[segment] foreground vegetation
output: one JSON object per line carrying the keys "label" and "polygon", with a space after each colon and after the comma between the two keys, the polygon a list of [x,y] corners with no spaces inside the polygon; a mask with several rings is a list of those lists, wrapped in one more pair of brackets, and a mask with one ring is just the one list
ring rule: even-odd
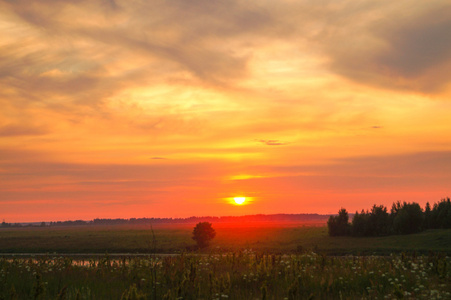
{"label": "foreground vegetation", "polygon": [[451,258],[439,255],[419,256],[396,255],[387,257],[367,256],[354,256],[334,257],[309,253],[290,255],[265,255],[244,251],[219,255],[181,255],[161,257],[151,256],[143,258],[131,257],[122,257],[114,260],[108,256],[97,259],[77,261],[68,257],[12,258],[0,258],[0,299],[228,299],[352,299],[356,298],[367,299],[401,298],[412,299],[451,299]]}

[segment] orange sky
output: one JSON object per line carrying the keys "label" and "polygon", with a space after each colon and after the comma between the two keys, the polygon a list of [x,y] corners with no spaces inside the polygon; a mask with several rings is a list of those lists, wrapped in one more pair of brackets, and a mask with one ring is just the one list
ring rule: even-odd
{"label": "orange sky", "polygon": [[[451,195],[451,34],[451,5],[449,1],[288,1],[212,1],[208,0],[104,1],[31,1],[0,1],[0,217],[8,222],[104,218],[214,216],[281,213],[336,213],[341,206],[352,212],[378,204],[390,205],[394,201],[434,202]],[[231,205],[228,198],[236,196],[252,197],[252,201],[242,206]]]}

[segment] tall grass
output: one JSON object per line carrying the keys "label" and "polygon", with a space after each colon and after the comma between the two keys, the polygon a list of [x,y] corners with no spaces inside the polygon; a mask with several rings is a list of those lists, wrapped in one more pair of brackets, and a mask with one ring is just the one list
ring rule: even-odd
{"label": "tall grass", "polygon": [[133,257],[112,258],[107,256],[82,260],[75,260],[69,257],[0,258],[0,299],[7,299],[222,299],[348,299],[361,298],[366,299],[401,298],[414,299],[451,299],[451,258],[441,255],[417,256],[395,255],[383,257],[373,256],[349,256],[339,257],[319,255],[312,252],[293,255],[258,254],[250,251],[241,251],[220,255],[192,255]]}

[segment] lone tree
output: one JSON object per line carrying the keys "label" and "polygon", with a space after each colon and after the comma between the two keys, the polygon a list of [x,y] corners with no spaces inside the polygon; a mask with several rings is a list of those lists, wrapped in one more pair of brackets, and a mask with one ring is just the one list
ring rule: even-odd
{"label": "lone tree", "polygon": [[215,237],[216,233],[214,229],[212,228],[212,224],[208,222],[199,222],[194,228],[193,232],[193,236],[192,239],[196,241],[199,247],[200,248],[204,248],[208,246],[210,241],[211,240]]}

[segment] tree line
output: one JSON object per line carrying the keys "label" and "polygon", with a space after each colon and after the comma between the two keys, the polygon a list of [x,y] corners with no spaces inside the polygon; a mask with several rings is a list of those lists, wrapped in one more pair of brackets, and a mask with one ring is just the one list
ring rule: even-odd
{"label": "tree line", "polygon": [[330,236],[380,236],[396,234],[407,234],[416,233],[428,229],[451,228],[451,203],[450,198],[445,198],[431,206],[428,202],[423,210],[418,203],[397,202],[393,203],[389,214],[387,207],[380,205],[375,205],[369,210],[357,212],[349,223],[349,215],[345,208],[341,208],[336,216],[330,216],[327,225]]}
{"label": "tree line", "polygon": [[201,222],[219,223],[230,222],[313,222],[323,223],[327,221],[329,215],[313,214],[271,214],[269,215],[261,214],[256,215],[234,216],[226,216],[218,217],[212,216],[180,218],[132,218],[128,219],[118,218],[114,219],[106,218],[96,218],[90,221],[80,220],[57,221],[36,223],[8,223],[4,222],[0,224],[0,227],[20,227],[25,226],[34,227],[39,226],[43,227],[48,226],[67,226],[90,225],[122,225],[126,224],[131,225],[144,225],[157,224],[180,223],[185,223],[189,224]]}

